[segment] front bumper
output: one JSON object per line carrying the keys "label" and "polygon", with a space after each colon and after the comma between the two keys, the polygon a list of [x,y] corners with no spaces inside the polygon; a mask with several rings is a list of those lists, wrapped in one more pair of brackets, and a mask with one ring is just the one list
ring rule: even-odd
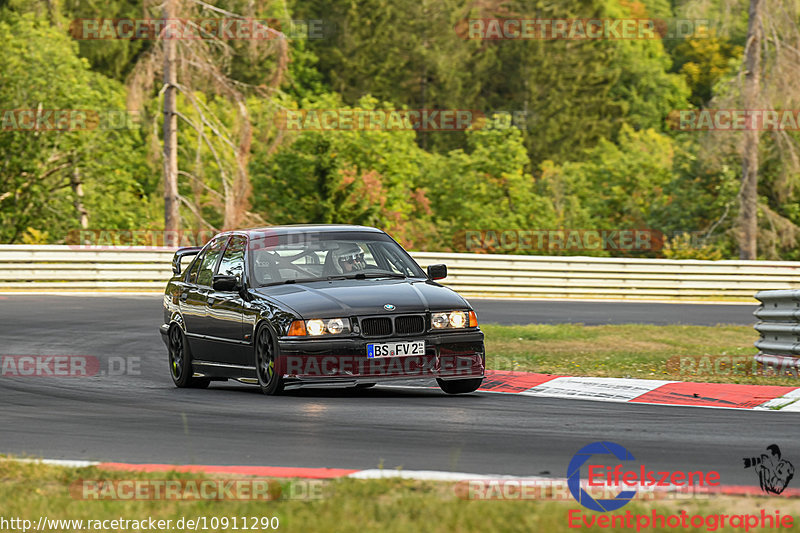
{"label": "front bumper", "polygon": [[[485,356],[483,332],[478,331],[440,333],[406,337],[395,337],[380,339],[346,338],[326,339],[298,339],[280,338],[278,342],[280,355],[276,369],[284,378],[289,388],[293,384],[326,386],[335,384],[370,383],[413,378],[470,379],[485,377]],[[379,357],[367,358],[367,344],[394,342],[409,342],[425,340],[425,355]]]}

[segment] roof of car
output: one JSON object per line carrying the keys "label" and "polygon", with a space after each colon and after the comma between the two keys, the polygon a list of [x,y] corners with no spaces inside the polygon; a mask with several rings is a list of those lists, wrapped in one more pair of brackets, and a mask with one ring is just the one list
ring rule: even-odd
{"label": "roof of car", "polygon": [[357,225],[335,224],[298,224],[296,225],[288,225],[268,226],[256,228],[250,228],[230,231],[224,233],[244,233],[250,235],[255,235],[267,233],[275,233],[282,234],[312,232],[330,232],[353,231],[383,233],[383,231],[377,228]]}

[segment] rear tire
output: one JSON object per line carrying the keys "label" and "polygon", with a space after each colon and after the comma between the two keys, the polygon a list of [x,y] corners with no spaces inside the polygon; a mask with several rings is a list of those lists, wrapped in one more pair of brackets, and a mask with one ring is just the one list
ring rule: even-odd
{"label": "rear tire", "polygon": [[210,379],[193,377],[193,370],[191,352],[182,330],[178,325],[174,325],[169,329],[168,342],[168,346],[170,374],[175,385],[179,388],[207,388],[210,383]]}
{"label": "rear tire", "polygon": [[277,395],[281,393],[284,385],[283,380],[276,369],[276,364],[278,352],[276,344],[267,326],[262,326],[258,331],[254,345],[254,352],[256,373],[259,385],[263,393],[267,395]]}
{"label": "rear tire", "polygon": [[445,380],[437,378],[437,382],[442,391],[448,394],[461,394],[474,392],[479,388],[484,378],[478,378],[455,380]]}

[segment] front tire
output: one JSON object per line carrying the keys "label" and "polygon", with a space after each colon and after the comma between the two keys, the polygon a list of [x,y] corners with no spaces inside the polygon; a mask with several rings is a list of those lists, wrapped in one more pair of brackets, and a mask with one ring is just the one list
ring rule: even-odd
{"label": "front tire", "polygon": [[170,374],[175,385],[179,388],[207,388],[211,380],[204,378],[197,378],[193,377],[192,357],[184,334],[181,328],[177,325],[173,325],[170,329],[168,338],[169,342],[168,346]]}
{"label": "front tire", "polygon": [[254,349],[256,373],[259,385],[263,393],[267,395],[279,395],[283,390],[283,381],[276,368],[277,354],[277,346],[267,326],[263,326],[259,330],[257,335]]}
{"label": "front tire", "polygon": [[461,394],[474,392],[479,388],[484,378],[478,378],[455,380],[445,380],[437,378],[437,382],[442,391],[448,394]]}

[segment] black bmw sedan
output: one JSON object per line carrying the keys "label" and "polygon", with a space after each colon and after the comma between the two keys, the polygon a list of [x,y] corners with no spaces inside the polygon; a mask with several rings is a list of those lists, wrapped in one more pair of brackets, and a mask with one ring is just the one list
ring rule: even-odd
{"label": "black bmw sedan", "polygon": [[[391,380],[436,379],[442,391],[452,394],[474,392],[483,381],[485,364],[484,341],[474,310],[462,296],[435,281],[446,277],[446,265],[430,265],[424,272],[406,251],[385,232],[371,227],[336,225],[303,225],[232,231],[219,234],[201,248],[180,248],[173,257],[173,273],[164,295],[164,321],[159,330],[168,349],[170,373],[176,387],[206,388],[211,381],[235,380],[258,385],[266,395],[297,387],[320,386],[368,387]],[[182,270],[182,258],[193,258],[187,268]]]}

